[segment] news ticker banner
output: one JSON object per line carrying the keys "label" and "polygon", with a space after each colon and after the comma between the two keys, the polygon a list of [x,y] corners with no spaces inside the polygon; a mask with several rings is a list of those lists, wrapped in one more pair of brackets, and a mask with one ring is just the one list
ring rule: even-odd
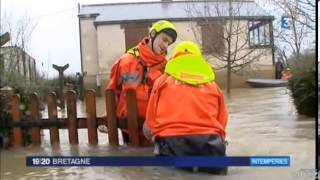
{"label": "news ticker banner", "polygon": [[218,167],[241,166],[268,167],[290,167],[290,156],[250,156],[246,157],[242,156],[215,157],[201,156],[171,157],[163,156],[106,156],[27,156],[26,159],[26,165],[29,166],[162,166],[185,167]]}

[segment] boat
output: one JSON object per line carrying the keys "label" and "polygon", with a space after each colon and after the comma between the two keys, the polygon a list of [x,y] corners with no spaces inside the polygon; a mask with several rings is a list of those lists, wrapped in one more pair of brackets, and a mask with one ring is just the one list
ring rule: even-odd
{"label": "boat", "polygon": [[287,80],[279,79],[249,79],[246,81],[250,86],[255,87],[283,87],[287,86],[288,82]]}

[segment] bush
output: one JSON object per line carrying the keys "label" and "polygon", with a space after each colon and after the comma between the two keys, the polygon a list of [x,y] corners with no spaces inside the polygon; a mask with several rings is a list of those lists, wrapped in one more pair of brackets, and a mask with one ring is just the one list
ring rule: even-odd
{"label": "bush", "polygon": [[306,116],[314,117],[316,113],[317,109],[315,108],[316,96],[316,83],[315,74],[316,70],[315,65],[315,57],[314,52],[309,51],[302,55],[298,61],[298,59],[292,58],[289,65],[292,72],[292,78],[290,78],[288,84],[288,88],[291,90],[295,105],[299,114],[308,115]]}
{"label": "bush", "polygon": [[[28,119],[28,104],[29,106],[28,100],[29,96],[32,92],[36,92],[37,84],[34,82],[26,82],[24,77],[21,74],[17,73],[4,73],[4,77],[1,86],[8,87],[12,88],[13,92],[13,93],[21,95],[20,96],[21,112],[21,119],[23,120]],[[6,148],[10,146],[10,140],[12,133],[12,129],[5,128],[10,122],[12,118],[11,117],[11,112],[10,97],[10,93],[5,95],[0,92],[1,99],[1,103],[0,118],[1,122],[0,135],[2,139],[0,146]],[[30,128],[22,128],[23,140],[23,145],[29,145],[31,142]]]}
{"label": "bush", "polygon": [[[30,81],[25,81],[24,77],[18,73],[4,73],[4,77],[1,83],[0,87],[5,87],[7,86],[12,88],[14,93],[20,95],[20,101],[22,109],[21,110],[21,119],[26,120],[30,119],[28,111],[29,99],[29,94],[36,92],[39,97],[40,109],[44,109],[44,102],[46,102],[46,97],[49,92],[58,92],[59,84],[59,78],[46,79],[39,77],[36,82]],[[12,134],[12,130],[5,128],[1,128],[8,125],[11,120],[10,105],[10,97],[4,96],[0,93],[1,98],[0,99],[0,147],[4,147],[6,148],[10,146],[10,137]],[[25,146],[29,145],[31,142],[30,128],[22,128],[23,136],[23,142]],[[69,75],[65,77],[65,83],[76,84],[78,78],[74,75]]]}
{"label": "bush", "polygon": [[[10,97],[1,93],[0,92],[1,100],[0,121],[0,135],[1,139],[0,143],[0,147],[8,148],[11,144],[12,133],[12,129],[11,129],[7,127],[10,123],[12,118],[11,114],[11,110]],[[31,119],[29,118],[28,105],[29,105],[28,100],[28,94],[25,93],[23,89],[15,89],[14,92],[20,95],[20,101],[21,107],[20,105],[21,114],[21,118],[22,120]],[[30,144],[31,142],[31,138],[30,129],[28,128],[22,128],[23,145],[26,146]]]}
{"label": "bush", "polygon": [[1,122],[0,131],[0,149],[1,147],[8,148],[10,145],[10,138],[12,135],[12,131],[9,131],[11,130],[3,127],[5,126],[9,123],[9,119],[11,119],[11,116],[9,112],[7,111],[1,110],[0,113],[0,120],[1,118],[0,124]]}

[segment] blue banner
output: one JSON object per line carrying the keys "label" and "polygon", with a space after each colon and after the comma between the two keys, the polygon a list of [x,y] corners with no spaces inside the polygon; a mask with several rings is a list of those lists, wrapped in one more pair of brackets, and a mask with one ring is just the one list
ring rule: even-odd
{"label": "blue banner", "polygon": [[156,156],[134,156],[136,157],[128,156],[110,156],[106,157],[92,156],[30,156],[26,158],[26,165],[29,166],[162,166],[185,167],[216,167],[239,166],[253,166],[272,167],[276,166],[281,167],[286,167],[290,166],[290,156],[271,156],[273,157],[266,156],[244,157],[243,156],[235,157],[224,157],[196,156],[178,157]]}
{"label": "blue banner", "polygon": [[261,167],[276,166],[281,167],[290,166],[290,158],[286,156],[272,157],[267,157],[269,156],[262,157],[263,156],[259,157],[250,157],[250,166],[257,166]]}

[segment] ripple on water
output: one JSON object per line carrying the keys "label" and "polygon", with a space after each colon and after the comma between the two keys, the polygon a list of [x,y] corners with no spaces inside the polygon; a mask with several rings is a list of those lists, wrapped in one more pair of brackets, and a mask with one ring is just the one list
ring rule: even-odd
{"label": "ripple on water", "polygon": [[[203,180],[210,179],[257,179],[257,177],[264,179],[293,179],[290,175],[298,169],[314,168],[315,150],[314,140],[315,126],[314,118],[308,118],[297,114],[291,98],[285,88],[263,88],[259,89],[249,88],[247,89],[233,89],[231,98],[226,98],[229,111],[229,118],[227,128],[227,139],[230,143],[227,147],[227,152],[229,156],[246,155],[290,155],[293,159],[291,168],[267,169],[262,168],[234,167],[230,168],[229,175],[225,177],[215,176],[204,174],[194,174],[170,168],[160,167],[88,167],[84,168],[78,167],[31,168],[25,166],[25,157],[33,155],[94,156],[125,156],[132,155],[139,156],[152,155],[152,148],[133,148],[121,146],[118,148],[111,148],[108,144],[108,138],[107,134],[98,132],[99,145],[93,146],[88,144],[87,130],[79,129],[79,145],[73,146],[69,145],[68,134],[68,130],[59,130],[60,136],[60,144],[57,146],[50,146],[49,130],[44,130],[43,133],[41,147],[30,147],[14,150],[13,149],[1,151],[1,178],[10,180],[37,179],[101,179],[119,180],[130,179],[155,179],[192,180],[199,179]],[[98,99],[97,104],[99,113],[103,113],[104,103],[103,99]],[[79,114],[85,114],[84,108],[83,104],[77,106]],[[59,111],[59,116],[65,115],[66,111]]]}

